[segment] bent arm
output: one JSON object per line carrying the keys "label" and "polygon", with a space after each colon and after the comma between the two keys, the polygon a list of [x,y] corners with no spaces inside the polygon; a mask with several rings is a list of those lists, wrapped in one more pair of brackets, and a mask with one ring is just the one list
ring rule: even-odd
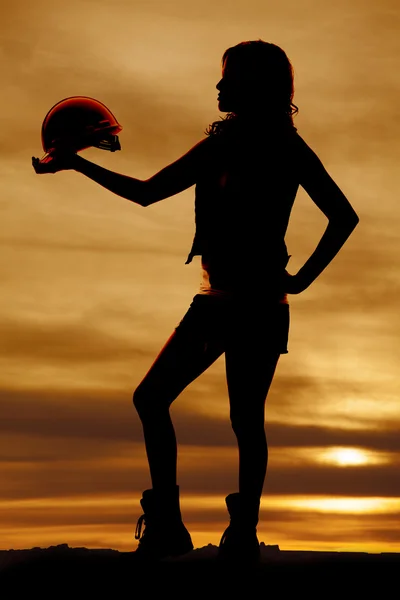
{"label": "bent arm", "polygon": [[143,206],[147,206],[161,200],[179,193],[195,184],[204,166],[208,151],[208,137],[195,145],[184,155],[148,179],[144,180],[137,179],[108,170],[77,155],[75,156],[73,168],[112,192],[124,198]]}
{"label": "bent arm", "polygon": [[328,219],[328,224],[315,250],[296,275],[297,283],[300,292],[307,288],[322,272],[326,268],[342,247],[359,222],[359,218],[349,201],[328,173],[315,153],[301,139],[300,183],[312,200]]}

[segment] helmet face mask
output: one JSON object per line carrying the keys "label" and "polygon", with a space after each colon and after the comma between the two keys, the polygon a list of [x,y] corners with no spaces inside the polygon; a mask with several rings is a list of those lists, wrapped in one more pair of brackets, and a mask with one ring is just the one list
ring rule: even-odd
{"label": "helmet face mask", "polygon": [[77,152],[90,147],[95,147],[113,152],[121,149],[117,133],[121,131],[122,127],[108,108],[102,103],[90,97],[75,96],[64,99],[53,106],[47,114],[43,122],[41,131],[42,145],[45,152],[49,154],[59,151],[70,151]]}
{"label": "helmet face mask", "polygon": [[98,141],[94,140],[93,147],[114,152],[121,149],[121,147],[118,135],[107,134]]}

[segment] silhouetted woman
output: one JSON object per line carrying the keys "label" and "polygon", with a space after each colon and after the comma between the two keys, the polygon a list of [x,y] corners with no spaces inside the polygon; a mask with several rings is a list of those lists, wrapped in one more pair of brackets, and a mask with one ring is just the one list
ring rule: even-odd
{"label": "silhouetted woman", "polygon": [[[144,491],[141,503],[144,513],[137,524],[138,556],[154,558],[183,554],[193,548],[191,536],[182,522],[177,481],[177,444],[169,410],[172,403],[187,386],[224,354],[232,427],[237,439],[239,454],[238,490],[226,497],[230,522],[221,539],[219,551],[221,557],[257,559],[260,554],[256,528],[266,472],[268,454],[265,430],[265,402],[280,354],[287,353],[289,310],[287,294],[300,294],[314,281],[335,256],[358,223],[358,217],[346,198],[327,172],[318,157],[297,132],[292,119],[298,108],[293,104],[293,69],[284,51],[274,44],[259,40],[240,43],[226,50],[222,59],[222,77],[217,85],[219,110],[228,114],[209,127],[204,138],[180,158],[145,181],[108,171],[77,155],[54,158],[52,166],[40,167],[36,158],[32,161],[37,172],[74,169],[115,193],[144,207],[179,193],[195,184],[195,237],[186,264],[196,255],[201,256],[202,283],[185,315],[175,328],[134,393],[134,404],[142,423],[153,489]],[[289,255],[284,241],[290,214],[299,186],[303,187],[328,220],[327,227],[315,251],[294,276],[286,271]]]}

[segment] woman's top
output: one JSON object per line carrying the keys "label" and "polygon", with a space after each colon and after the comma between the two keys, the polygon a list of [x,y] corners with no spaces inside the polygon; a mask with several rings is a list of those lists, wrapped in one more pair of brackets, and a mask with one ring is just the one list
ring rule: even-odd
{"label": "woman's top", "polygon": [[196,229],[192,247],[185,264],[189,264],[196,255],[201,255],[202,272],[200,294],[245,297],[253,295],[264,296],[266,300],[288,303],[282,288],[285,270],[289,257],[284,239],[289,221],[290,214],[299,185],[296,152],[298,135],[294,127],[277,129],[271,124],[260,125],[256,123],[253,130],[238,121],[229,125],[223,133],[212,135],[208,137],[209,150],[202,175],[197,182],[195,192],[195,219]]}

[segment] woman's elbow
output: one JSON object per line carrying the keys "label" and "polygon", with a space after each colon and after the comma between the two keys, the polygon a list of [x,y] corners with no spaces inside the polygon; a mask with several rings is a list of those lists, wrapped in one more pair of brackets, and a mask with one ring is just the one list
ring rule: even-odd
{"label": "woman's elbow", "polygon": [[332,215],[329,219],[329,225],[335,229],[341,230],[343,232],[347,232],[348,235],[353,231],[359,222],[359,218],[357,213],[352,209],[345,212],[341,212],[340,214]]}
{"label": "woman's elbow", "polygon": [[154,182],[154,178],[149,178],[141,181],[140,192],[140,203],[142,207],[147,207],[173,194],[168,194],[158,185]]}
{"label": "woman's elbow", "polygon": [[357,213],[353,210],[349,216],[348,223],[349,221],[349,226],[351,229],[352,230],[356,227],[359,222],[359,217]]}
{"label": "woman's elbow", "polygon": [[125,197],[130,201],[135,203],[143,207],[147,207],[152,203],[151,194],[147,180],[131,179],[129,187],[126,192],[121,194]]}

